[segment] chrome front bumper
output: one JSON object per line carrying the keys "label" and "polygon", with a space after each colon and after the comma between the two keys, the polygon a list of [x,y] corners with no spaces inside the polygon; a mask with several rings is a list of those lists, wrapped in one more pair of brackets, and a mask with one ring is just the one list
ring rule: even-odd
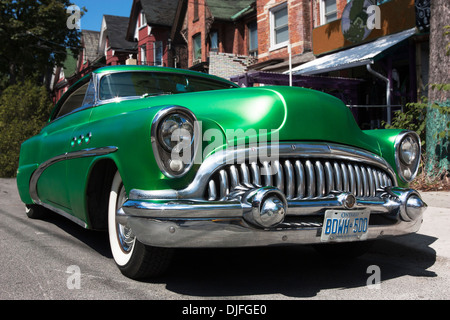
{"label": "chrome front bumper", "polygon": [[427,207],[415,190],[395,187],[387,187],[378,190],[375,198],[355,198],[352,194],[344,192],[332,194],[325,198],[315,199],[287,200],[277,188],[265,187],[249,191],[235,199],[224,201],[217,201],[174,199],[155,200],[151,199],[143,199],[139,192],[132,191],[129,199],[117,213],[117,223],[130,226],[137,239],[146,245],[175,248],[202,247],[239,247],[320,243],[324,215],[327,210],[370,210],[370,218],[367,239],[375,239],[386,236],[396,236],[417,232],[421,226],[423,212]]}

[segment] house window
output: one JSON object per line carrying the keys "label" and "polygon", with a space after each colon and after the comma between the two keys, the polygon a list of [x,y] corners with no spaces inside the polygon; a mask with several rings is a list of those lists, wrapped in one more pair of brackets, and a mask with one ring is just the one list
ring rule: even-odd
{"label": "house window", "polygon": [[247,25],[248,31],[248,47],[249,55],[253,56],[257,56],[258,54],[258,39],[257,26],[257,22],[255,21],[253,22],[252,22]]}
{"label": "house window", "polygon": [[147,22],[145,13],[143,12],[145,11],[141,11],[139,17],[139,28],[141,28],[147,26]]}
{"label": "house window", "polygon": [[156,41],[154,44],[154,65],[157,66],[163,66],[163,46],[162,41]]}
{"label": "house window", "polygon": [[335,20],[337,20],[337,9],[336,0],[322,0],[320,4],[321,18],[321,24],[326,24]]}
{"label": "house window", "polygon": [[194,64],[201,62],[202,54],[201,38],[201,34],[199,33],[193,37],[193,60]]}
{"label": "house window", "polygon": [[140,48],[140,61],[142,65],[146,65],[147,63],[146,49],[146,45],[142,45]]}
{"label": "house window", "polygon": [[218,52],[218,33],[217,31],[214,31],[210,32],[210,51]]}
{"label": "house window", "polygon": [[83,64],[87,63],[88,59],[87,60],[87,55],[86,48],[83,48],[82,55],[83,53]]}
{"label": "house window", "polygon": [[194,22],[198,20],[199,18],[199,5],[198,0],[194,0],[194,15],[193,20]]}
{"label": "house window", "polygon": [[270,22],[271,50],[277,49],[288,45],[289,41],[288,15],[287,2],[280,5],[271,9],[270,12]]}

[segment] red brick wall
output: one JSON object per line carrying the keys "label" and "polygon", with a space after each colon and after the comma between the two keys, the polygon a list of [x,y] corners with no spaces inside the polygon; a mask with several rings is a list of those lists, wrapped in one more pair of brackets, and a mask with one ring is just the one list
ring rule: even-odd
{"label": "red brick wall", "polygon": [[[246,29],[246,25],[247,21],[227,22],[215,20],[209,31],[218,31],[218,52],[239,55],[244,55],[248,54],[247,40],[248,36]],[[198,0],[198,19],[194,20],[194,0],[189,0],[187,10],[188,33],[187,37],[189,42],[188,47],[188,65],[190,68],[193,64],[193,37],[200,33],[202,42],[202,62],[206,62],[208,58],[210,49],[209,34],[206,34],[207,11],[209,10],[205,5],[205,0]]]}
{"label": "red brick wall", "polygon": [[311,10],[312,0],[257,0],[257,7],[258,39],[258,62],[262,62],[268,60],[276,58],[281,58],[285,59],[288,55],[288,50],[286,46],[278,49],[272,50],[270,46],[270,10],[275,7],[283,3],[287,3],[288,9],[288,19],[290,39],[292,48],[292,54],[295,55],[300,54],[311,49],[311,25],[312,27]]}
{"label": "red brick wall", "polygon": [[[311,0],[314,1],[314,15],[313,13],[314,19],[314,27],[317,27],[323,24],[323,23],[320,18],[321,17],[320,10],[320,2],[323,0]],[[341,19],[343,11],[344,11],[345,7],[347,4],[347,0],[336,0],[337,10],[337,19]]]}
{"label": "red brick wall", "polygon": [[206,41],[205,36],[205,0],[198,0],[198,19],[194,20],[194,0],[189,0],[187,10],[188,32],[188,65],[190,68],[193,64],[193,36],[197,34],[197,33],[201,33],[202,45],[202,61],[206,61],[207,55],[205,48]]}
{"label": "red brick wall", "polygon": [[154,65],[154,41],[162,41],[163,51],[163,66],[169,66],[168,56],[167,43],[169,36],[169,29],[160,27],[152,27],[149,35],[149,25],[139,30],[138,53],[138,61],[143,61],[140,48],[145,44],[147,53],[147,65]]}

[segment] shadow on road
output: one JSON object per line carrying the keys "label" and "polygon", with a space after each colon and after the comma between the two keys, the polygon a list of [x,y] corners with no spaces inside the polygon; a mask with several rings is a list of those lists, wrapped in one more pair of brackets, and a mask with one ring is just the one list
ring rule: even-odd
{"label": "shadow on road", "polygon": [[[367,268],[372,265],[378,266],[382,272],[381,281],[398,278],[403,276],[426,277],[437,277],[435,273],[427,270],[436,262],[436,253],[430,246],[437,238],[416,234],[403,236],[403,242],[389,239],[378,240],[368,253],[356,259],[346,260],[328,259],[309,246],[223,249],[179,249],[167,274],[161,278],[148,280],[149,283],[165,284],[167,290],[187,296],[208,297],[235,297],[252,295],[279,294],[294,298],[315,297],[321,290],[365,287],[369,276]],[[111,259],[111,264],[114,264],[108,242],[107,233],[86,230],[58,215],[52,215],[44,220],[54,224],[72,236],[83,242],[101,255]],[[422,243],[421,250],[410,247],[402,243]]]}
{"label": "shadow on road", "polygon": [[348,260],[327,259],[308,246],[232,249],[183,250],[179,251],[176,260],[168,274],[164,279],[160,279],[161,283],[166,283],[166,289],[183,295],[207,297],[216,297],[271,294],[280,294],[290,297],[314,297],[322,290],[330,289],[366,287],[368,277],[372,274],[367,272],[367,268],[372,265],[377,265],[382,273],[381,281],[397,278],[405,275],[423,277],[435,277],[436,273],[426,270],[436,262],[436,252],[428,246],[437,239],[431,237],[419,235],[410,235],[407,237],[417,237],[428,244],[425,252],[405,247],[401,244],[387,240],[379,240],[367,254],[359,258]]}

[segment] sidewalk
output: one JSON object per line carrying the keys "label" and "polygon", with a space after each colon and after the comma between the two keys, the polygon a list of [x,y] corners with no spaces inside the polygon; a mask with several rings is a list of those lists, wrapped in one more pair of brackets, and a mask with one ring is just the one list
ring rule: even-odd
{"label": "sidewalk", "polygon": [[429,252],[431,247],[436,252],[436,256],[450,259],[450,192],[443,192],[420,192],[421,196],[428,206],[427,210],[424,213],[423,224],[418,232],[421,235],[437,239],[432,243],[424,243],[421,237],[408,236],[396,238],[391,240],[401,243],[405,246]]}

